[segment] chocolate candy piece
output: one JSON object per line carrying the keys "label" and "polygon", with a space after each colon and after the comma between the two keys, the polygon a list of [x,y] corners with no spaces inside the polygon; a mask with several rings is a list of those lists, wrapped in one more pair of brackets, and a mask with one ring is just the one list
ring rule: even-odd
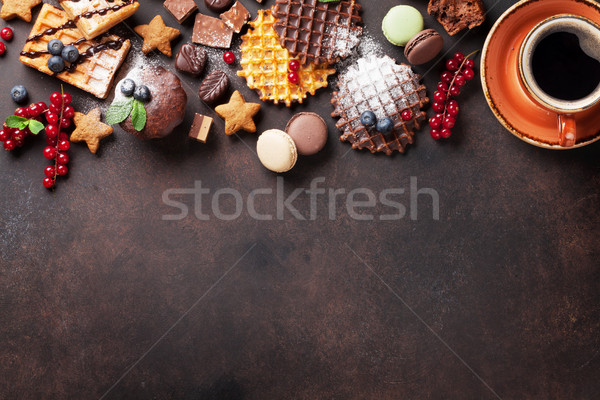
{"label": "chocolate candy piece", "polygon": [[199,89],[199,98],[209,105],[213,105],[219,102],[226,95],[229,88],[229,78],[222,70],[216,70],[209,74],[202,83]]}
{"label": "chocolate candy piece", "polygon": [[250,17],[249,11],[237,0],[233,7],[228,11],[220,15],[221,20],[230,28],[239,34],[243,27],[248,21]]}
{"label": "chocolate candy piece", "polygon": [[211,127],[213,120],[212,118],[196,113],[194,119],[192,126],[189,132],[189,137],[197,140],[203,143],[205,143]]}
{"label": "chocolate candy piece", "polygon": [[195,22],[193,30],[192,42],[216,48],[223,48],[227,49],[231,46],[231,42],[233,37],[233,30],[226,26],[222,20],[199,13],[196,16]]}
{"label": "chocolate candy piece", "polygon": [[192,0],[166,0],[163,4],[166,9],[175,17],[180,24],[184,22],[192,13],[198,9],[196,3]]}
{"label": "chocolate candy piece", "polygon": [[232,6],[233,0],[204,0],[207,8],[214,12],[221,13],[227,10]]}
{"label": "chocolate candy piece", "polygon": [[205,67],[207,59],[207,54],[205,50],[192,44],[187,43],[182,45],[176,57],[175,66],[179,71],[185,72],[193,76],[199,76],[203,71]]}
{"label": "chocolate candy piece", "polygon": [[322,117],[315,113],[309,112],[302,112],[293,116],[288,123],[285,130],[295,142],[299,155],[314,155],[323,149],[327,141],[328,135],[328,129],[326,124]]}

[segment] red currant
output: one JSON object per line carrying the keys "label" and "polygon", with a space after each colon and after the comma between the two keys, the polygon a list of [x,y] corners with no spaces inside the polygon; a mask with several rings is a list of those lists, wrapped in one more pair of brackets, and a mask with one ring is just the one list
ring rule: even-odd
{"label": "red currant", "polygon": [[441,137],[439,129],[432,128],[430,132],[431,136],[434,140],[439,140]]}
{"label": "red currant", "polygon": [[443,103],[446,99],[446,95],[442,92],[436,91],[434,94],[434,101],[437,102]]}
{"label": "red currant", "polygon": [[436,113],[440,113],[444,111],[445,106],[443,102],[434,102],[432,106],[432,108]]}
{"label": "red currant", "polygon": [[297,72],[300,68],[300,64],[298,60],[291,60],[289,63],[289,67],[290,71]]}
{"label": "red currant", "polygon": [[66,165],[63,165],[61,164],[57,166],[56,170],[58,175],[63,176],[67,174],[68,173],[68,169]]}
{"label": "red currant", "polygon": [[43,152],[44,156],[44,157],[50,160],[55,158],[57,154],[56,148],[51,146],[46,146]]}
{"label": "red currant", "polygon": [[443,129],[442,129],[440,133],[442,137],[446,139],[450,137],[452,132],[451,133],[451,129],[445,128]]}
{"label": "red currant", "polygon": [[68,135],[64,132],[60,132],[59,135],[58,139],[61,140],[69,140],[69,139]]}
{"label": "red currant", "polygon": [[4,54],[6,50],[6,48],[4,44],[5,43],[0,42],[0,56]]}
{"label": "red currant", "polygon": [[25,135],[22,130],[17,129],[12,135],[12,139],[16,141],[20,141],[24,140],[25,136]]}
{"label": "red currant", "polygon": [[61,121],[60,127],[65,129],[70,127],[71,125],[71,120],[67,118],[63,118]]}
{"label": "red currant", "polygon": [[45,168],[44,172],[46,176],[46,177],[51,178],[55,176],[56,174],[56,169],[54,165],[50,165]]}
{"label": "red currant", "polygon": [[50,97],[50,101],[52,105],[55,105],[59,107],[62,106],[63,101],[62,98],[61,93],[57,92],[53,92]]}
{"label": "red currant", "polygon": [[455,97],[459,95],[460,93],[460,88],[457,86],[452,86],[449,90],[450,95]]}
{"label": "red currant", "polygon": [[451,100],[450,102],[449,100],[446,110],[448,115],[454,117],[459,114],[459,107],[457,102],[455,101],[457,100]]}
{"label": "red currant", "polygon": [[69,106],[64,107],[63,113],[63,117],[65,118],[72,119],[74,116],[74,109],[72,106],[68,105]]}
{"label": "red currant", "polygon": [[47,125],[45,129],[46,135],[49,138],[55,138],[58,136],[59,130],[57,125]]}
{"label": "red currant", "polygon": [[456,53],[455,54],[453,58],[457,61],[456,62],[460,64],[461,63],[463,62],[465,57],[463,53],[462,52],[458,52]]}
{"label": "red currant", "polygon": [[0,129],[0,142],[4,142],[6,140],[10,138],[10,136],[9,132],[3,129]]}
{"label": "red currant", "polygon": [[15,145],[18,147],[22,147],[24,144],[24,140],[15,140]]}
{"label": "red currant", "polygon": [[14,115],[19,117],[28,118],[30,117],[28,109],[24,107],[20,107],[15,110]]}
{"label": "red currant", "polygon": [[466,68],[462,71],[462,75],[463,75],[465,80],[469,81],[473,79],[475,75],[474,71],[470,68]]}
{"label": "red currant", "polygon": [[465,77],[461,74],[457,74],[457,75],[455,78],[454,83],[459,87],[460,87],[464,86],[466,82]]}
{"label": "red currant", "polygon": [[442,123],[442,118],[441,118],[436,115],[435,117],[430,118],[429,123],[430,127],[435,129],[440,127]]}
{"label": "red currant", "polygon": [[294,84],[298,84],[300,80],[299,76],[297,72],[290,72],[288,75],[288,79],[290,83]]}
{"label": "red currant", "polygon": [[404,110],[401,115],[403,120],[406,121],[410,121],[412,118],[412,111],[407,109],[408,110]]}
{"label": "red currant", "polygon": [[443,127],[447,129],[451,129],[454,127],[455,123],[455,118],[449,116],[443,119]]}
{"label": "red currant", "polygon": [[30,131],[29,127],[25,127],[22,131],[22,132],[25,138],[26,137],[27,137],[31,135],[31,131]]}
{"label": "red currant", "polygon": [[53,147],[57,145],[58,140],[59,139],[55,138],[46,137],[46,144],[49,146],[53,146]]}
{"label": "red currant", "polygon": [[71,104],[72,100],[72,96],[68,93],[64,93],[63,96],[63,104],[66,106],[70,104]]}
{"label": "red currant", "polygon": [[8,41],[12,40],[13,36],[13,31],[11,28],[7,27],[6,27],[1,30],[0,31],[0,36],[3,40]]}
{"label": "red currant", "polygon": [[223,59],[225,63],[229,64],[233,64],[235,61],[235,55],[232,51],[228,51],[223,54]]}
{"label": "red currant", "polygon": [[58,153],[57,160],[58,163],[63,165],[68,163],[69,161],[69,159],[68,154],[64,153]]}
{"label": "red currant", "polygon": [[48,108],[47,104],[44,102],[38,102],[37,104],[41,109],[42,107],[43,112],[45,112]]}
{"label": "red currant", "polygon": [[475,64],[473,60],[471,59],[467,59],[464,64],[465,67],[470,68],[474,68]]}
{"label": "red currant", "polygon": [[40,115],[44,110],[36,103],[32,104],[28,107],[29,116],[34,118]]}
{"label": "red currant", "polygon": [[50,104],[48,111],[58,115],[60,114],[62,106],[60,105]]}
{"label": "red currant", "polygon": [[62,151],[66,151],[69,150],[70,146],[70,142],[66,140],[61,140],[58,144],[58,150]]}
{"label": "red currant", "polygon": [[53,179],[48,177],[46,177],[43,181],[43,186],[48,189],[49,189],[53,187],[55,183]]}
{"label": "red currant", "polygon": [[452,72],[457,71],[459,67],[459,63],[455,60],[454,59],[450,59],[446,61],[446,69]]}
{"label": "red currant", "polygon": [[443,83],[450,84],[450,83],[454,77],[454,73],[453,75],[450,71],[444,71],[441,75],[441,79]]}
{"label": "red currant", "polygon": [[54,125],[58,123],[59,118],[58,114],[49,111],[49,112],[46,113],[46,119],[48,123]]}
{"label": "red currant", "polygon": [[10,151],[14,150],[16,146],[16,144],[15,140],[11,139],[7,139],[4,143],[4,145],[3,145],[5,150]]}
{"label": "red currant", "polygon": [[445,93],[448,91],[448,84],[447,84],[443,82],[439,82],[437,88],[438,91]]}

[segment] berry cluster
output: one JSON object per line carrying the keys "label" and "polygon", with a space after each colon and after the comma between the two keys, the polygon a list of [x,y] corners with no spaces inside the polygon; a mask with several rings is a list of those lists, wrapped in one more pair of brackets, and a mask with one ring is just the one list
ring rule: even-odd
{"label": "berry cluster", "polygon": [[50,70],[55,73],[59,73],[63,71],[66,67],[65,62],[73,63],[77,61],[80,55],[78,49],[73,45],[69,45],[65,46],[59,39],[51,39],[47,45],[48,51],[52,56],[48,59],[47,65]]}
{"label": "berry cluster", "polygon": [[298,72],[300,68],[300,64],[298,60],[291,60],[289,63],[289,67],[290,73],[289,71],[288,78],[289,82],[293,84],[297,84],[300,82],[300,78]]}
{"label": "berry cluster", "polygon": [[474,52],[465,57],[464,54],[459,52],[446,62],[446,69],[441,75],[441,82],[438,83],[437,90],[434,94],[432,108],[436,114],[428,121],[431,128],[430,133],[433,139],[437,140],[450,137],[459,112],[458,102],[452,98],[459,95],[462,87],[470,80],[474,78],[475,74],[473,70],[474,66],[474,61],[469,58]]}
{"label": "berry cluster", "polygon": [[[5,27],[0,30],[0,37],[4,40],[8,42],[12,40],[13,36],[13,31],[10,27]],[[2,42],[0,42],[0,56],[4,54],[6,50],[6,45]]]}
{"label": "berry cluster", "polygon": [[[367,127],[371,127],[375,126],[375,129],[379,132],[383,134],[389,133],[394,129],[394,125],[393,121],[389,118],[383,118],[378,120],[374,112],[370,110],[362,112],[360,119],[361,124]],[[409,109],[402,112],[402,118],[406,121],[412,119],[412,113]]]}
{"label": "berry cluster", "polygon": [[62,130],[70,127],[75,113],[73,108],[70,104],[72,100],[71,94],[66,93],[62,94],[58,92],[53,92],[50,97],[50,105],[47,110],[45,116],[47,123],[45,130],[47,146],[43,150],[44,157],[49,160],[53,160],[54,163],[46,167],[44,171],[46,177],[43,181],[44,187],[51,188],[55,186],[57,177],[66,175],[68,171],[67,165],[69,161],[69,157],[67,153],[70,147],[69,136]]}

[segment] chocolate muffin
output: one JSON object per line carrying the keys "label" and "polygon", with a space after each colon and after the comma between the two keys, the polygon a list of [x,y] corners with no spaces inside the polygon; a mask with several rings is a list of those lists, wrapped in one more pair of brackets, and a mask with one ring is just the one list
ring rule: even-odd
{"label": "chocolate muffin", "polygon": [[157,139],[162,138],[171,133],[174,129],[183,122],[187,103],[187,96],[178,77],[160,66],[154,66],[150,65],[139,68],[130,72],[127,77],[133,80],[139,85],[145,85],[149,88],[151,97],[149,101],[144,104],[147,114],[147,121],[145,127],[140,131],[136,131],[133,126],[130,117],[120,124],[121,128],[141,139]]}

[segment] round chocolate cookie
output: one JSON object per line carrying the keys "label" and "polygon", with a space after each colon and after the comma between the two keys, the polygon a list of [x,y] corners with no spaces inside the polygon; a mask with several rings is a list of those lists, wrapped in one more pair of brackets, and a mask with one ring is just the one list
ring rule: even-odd
{"label": "round chocolate cookie", "polygon": [[207,8],[214,12],[221,13],[228,10],[232,6],[233,2],[233,0],[204,0],[205,4]]}
{"label": "round chocolate cookie", "polygon": [[328,129],[326,124],[322,117],[315,113],[309,112],[302,112],[293,116],[288,123],[285,130],[294,141],[297,147],[298,154],[307,156],[315,154],[322,150],[327,141],[328,135]]}
{"label": "round chocolate cookie", "polygon": [[141,139],[156,139],[165,137],[172,132],[174,128],[183,122],[187,101],[187,97],[186,93],[182,87],[180,79],[174,74],[159,66],[145,66],[129,73],[127,77],[131,79],[138,85],[145,85],[150,89],[151,100],[144,104],[147,115],[147,121],[145,127],[140,131],[135,130],[130,117],[120,124],[123,129]]}

